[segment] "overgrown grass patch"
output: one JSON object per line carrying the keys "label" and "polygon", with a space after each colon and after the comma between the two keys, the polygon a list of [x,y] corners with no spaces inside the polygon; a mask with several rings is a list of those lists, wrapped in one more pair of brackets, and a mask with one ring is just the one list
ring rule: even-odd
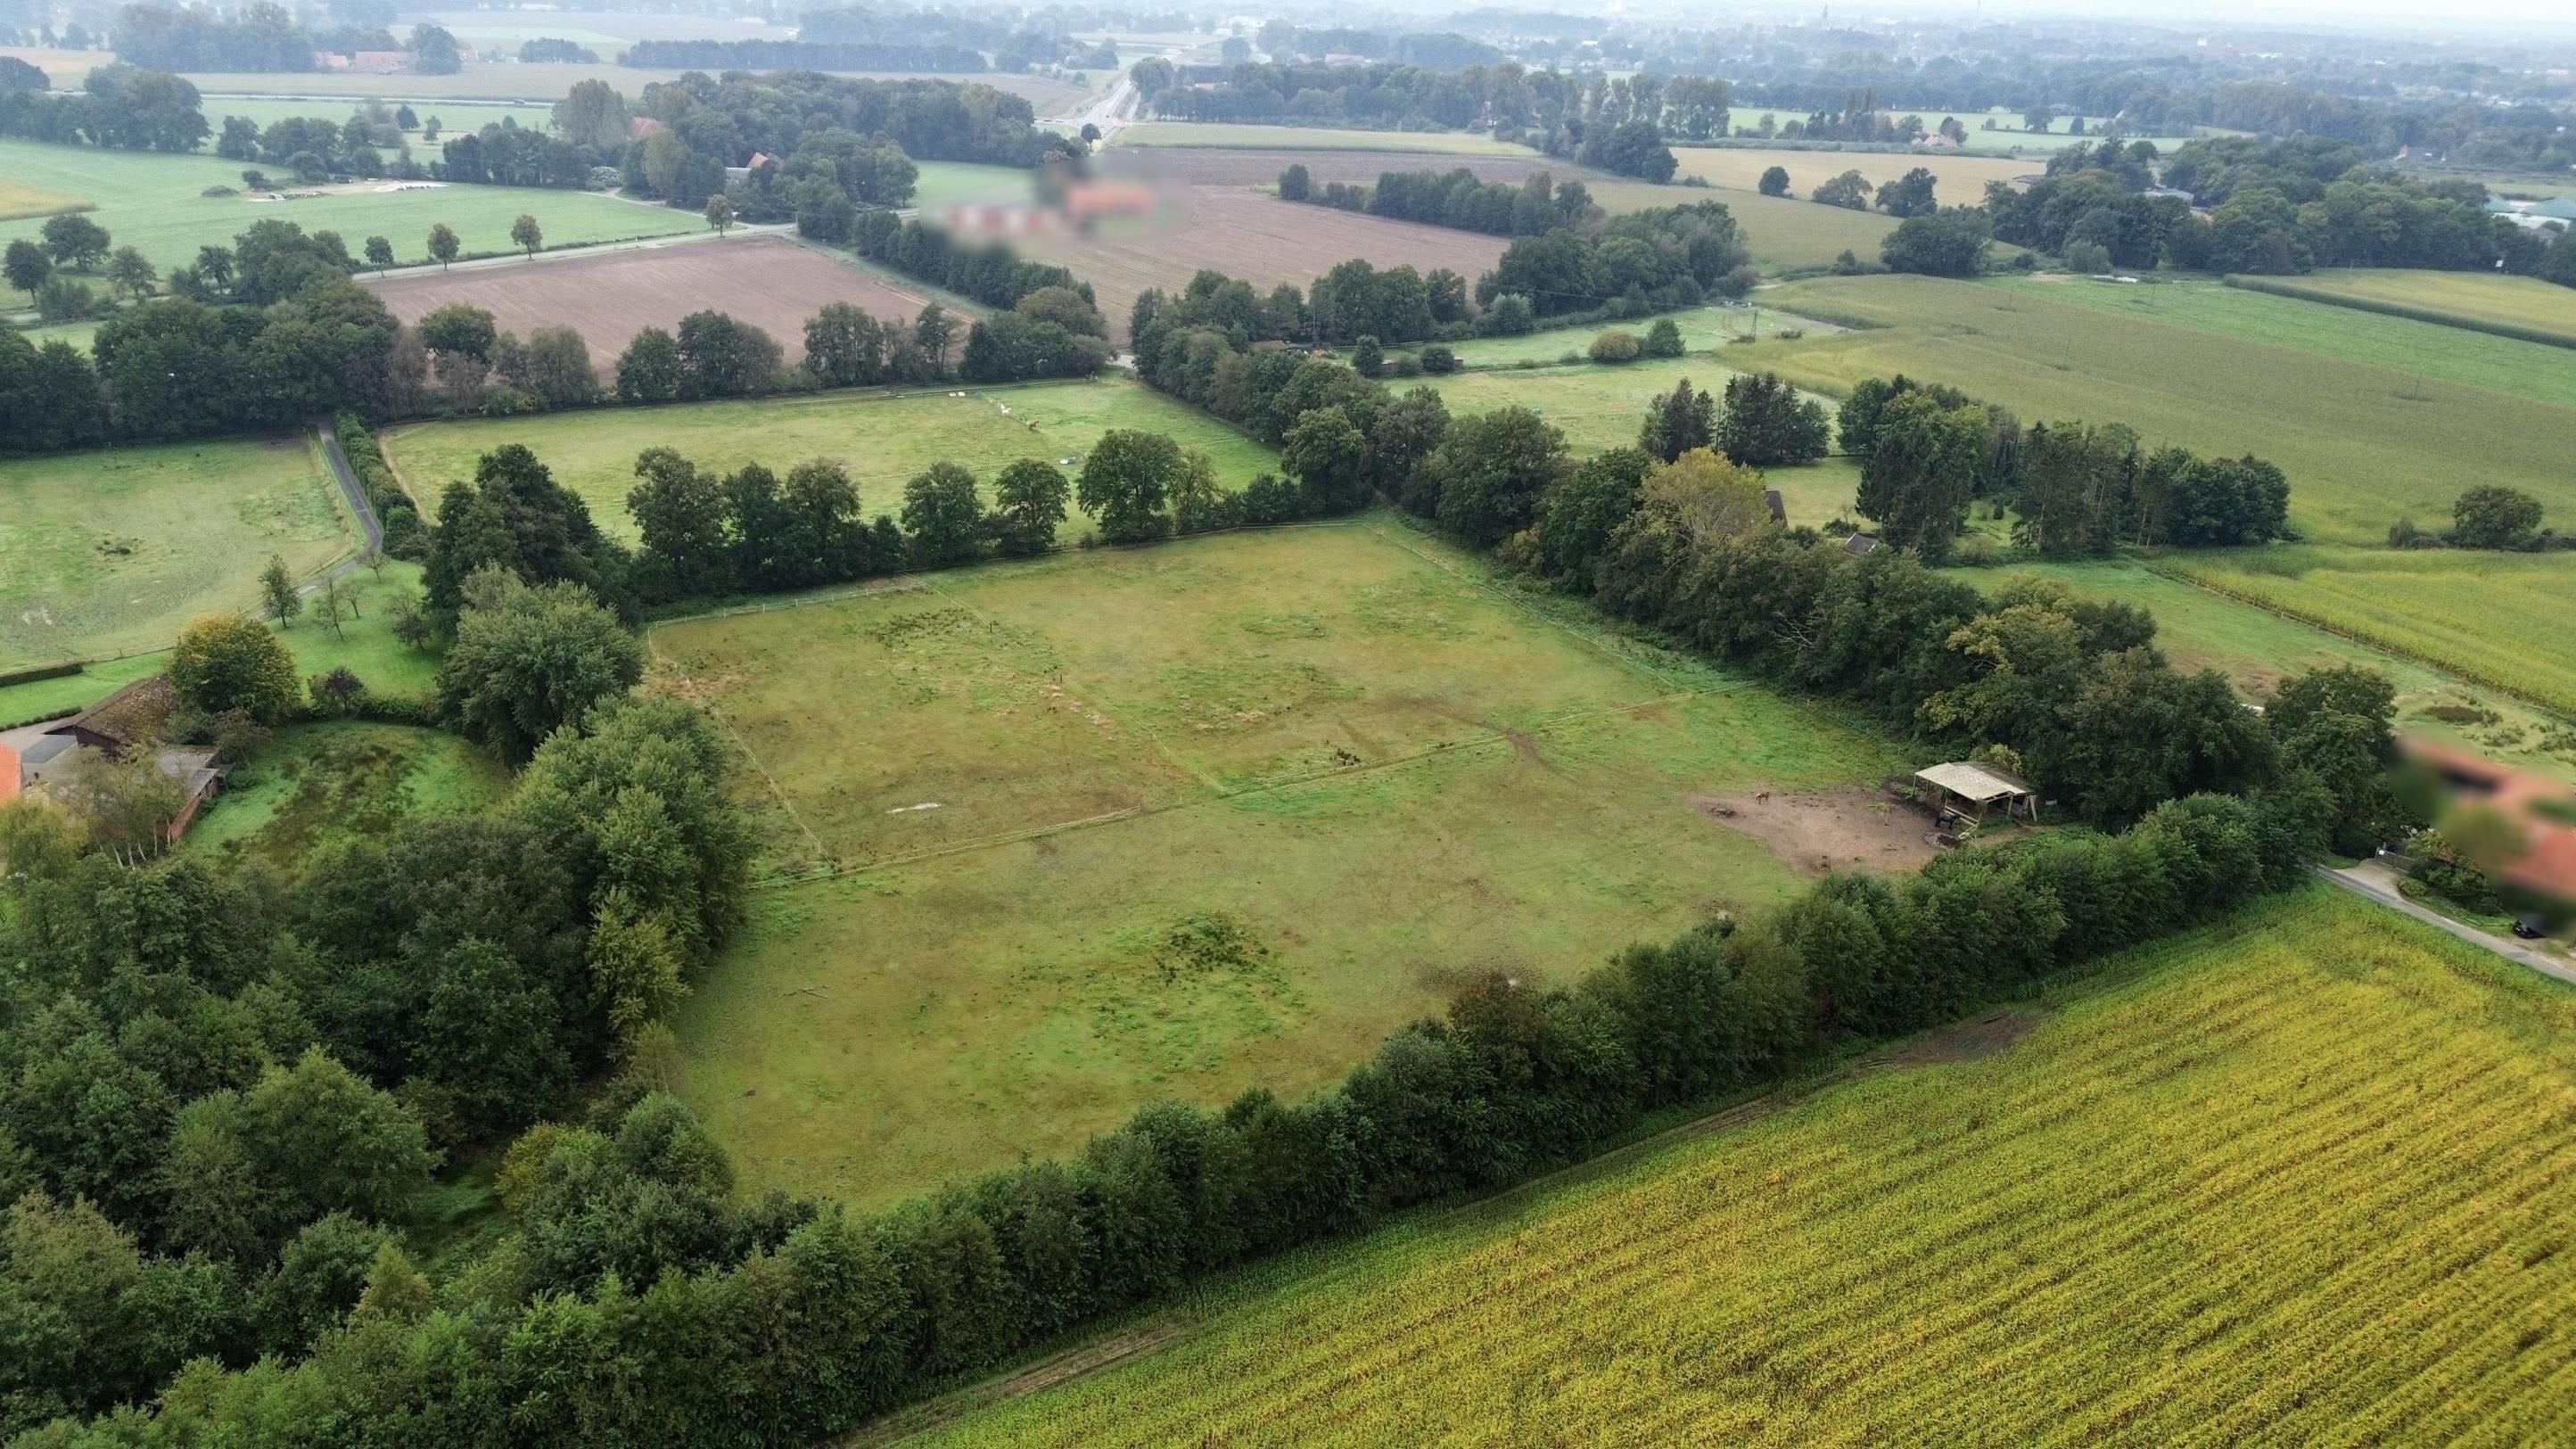
{"label": "overgrown grass patch", "polygon": [[343,721],[287,726],[231,773],[225,787],[183,838],[184,849],[230,860],[254,859],[290,872],[314,851],[334,841],[379,836],[406,816],[466,813],[497,801],[508,790],[508,770],[495,756],[455,735],[427,728],[365,722]]}
{"label": "overgrown grass patch", "polygon": [[753,1180],[877,1201],[1029,1153],[1065,1152],[1155,1096],[1218,1103],[1254,1082],[1292,1091],[1335,1078],[1391,1028],[1437,1007],[1465,974],[1494,967],[1534,981],[1565,981],[1622,944],[1785,893],[1798,873],[1693,802],[1724,790],[1869,783],[1905,758],[1889,742],[1659,649],[1597,631],[1580,613],[1490,587],[1477,563],[1375,516],[1354,523],[1243,533],[954,572],[804,608],[664,624],[652,632],[659,684],[710,704],[747,749],[739,788],[756,802],[775,868],[839,867],[840,877],[761,892],[749,938],[703,981],[680,1017],[688,1094]]}

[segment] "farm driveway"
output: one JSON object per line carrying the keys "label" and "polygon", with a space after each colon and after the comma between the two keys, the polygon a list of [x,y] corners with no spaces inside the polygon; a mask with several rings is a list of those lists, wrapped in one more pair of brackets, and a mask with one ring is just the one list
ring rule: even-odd
{"label": "farm driveway", "polygon": [[2500,937],[2451,919],[2405,898],[2396,890],[2387,868],[2372,861],[2341,870],[2320,865],[2311,868],[2341,887],[2398,910],[2463,941],[2480,946],[2561,981],[2576,984],[2576,966],[2563,956],[2512,938]]}

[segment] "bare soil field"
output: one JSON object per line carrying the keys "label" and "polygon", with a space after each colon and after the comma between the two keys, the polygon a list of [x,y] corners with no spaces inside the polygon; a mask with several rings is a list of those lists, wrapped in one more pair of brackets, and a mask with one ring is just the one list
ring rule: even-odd
{"label": "bare soil field", "polygon": [[1836,869],[1860,869],[1883,872],[1916,868],[1942,852],[1932,843],[1929,819],[1881,792],[1858,786],[1818,791],[1762,791],[1725,797],[1693,796],[1690,803],[1704,813],[1762,841],[1780,863],[1809,874],[1820,875]]}
{"label": "bare soil field", "polygon": [[524,336],[536,326],[567,325],[580,330],[602,375],[608,374],[631,338],[647,325],[673,329],[685,314],[712,308],[760,326],[778,340],[791,360],[801,356],[803,323],[828,302],[847,301],[880,318],[910,318],[930,298],[788,241],[765,236],[629,251],[447,273],[417,274],[368,283],[402,321],[414,322],[433,309],[458,302],[490,310],[498,326]]}
{"label": "bare soil field", "polygon": [[1094,284],[1099,306],[1122,341],[1134,298],[1150,287],[1178,290],[1201,268],[1213,268],[1249,281],[1262,291],[1283,282],[1305,287],[1340,262],[1360,256],[1382,268],[1409,264],[1424,272],[1446,266],[1471,280],[1498,264],[1505,239],[1292,203],[1234,188],[1194,187],[1183,193],[1174,211],[1090,237],[1061,232],[1032,234],[1020,244],[1024,255],[1065,265]]}

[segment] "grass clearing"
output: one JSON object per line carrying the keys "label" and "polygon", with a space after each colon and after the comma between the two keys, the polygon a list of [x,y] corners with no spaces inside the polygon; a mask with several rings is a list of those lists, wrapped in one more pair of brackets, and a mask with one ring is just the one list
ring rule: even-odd
{"label": "grass clearing", "polygon": [[2485,953],[2319,885],[2235,920],[2120,959],[2017,1044],[1982,1059],[1880,1071],[1616,1166],[1251,1271],[1183,1308],[1195,1331],[1128,1363],[964,1417],[923,1441],[939,1445],[1155,1444],[2016,1442],[2034,1444],[2558,1439],[2576,1392],[2576,1269],[2563,1249],[2576,1214],[2558,1184],[2575,1158],[2576,996]]}
{"label": "grass clearing", "polygon": [[1751,190],[1705,190],[1632,181],[1589,182],[1595,201],[1614,214],[1714,200],[1723,202],[1739,222],[1756,267],[1768,273],[1813,273],[1830,267],[1840,253],[1849,250],[1862,262],[1876,263],[1883,241],[1898,222],[1885,214],[1821,205],[1804,199],[1767,197]]}
{"label": "grass clearing", "polygon": [[[388,430],[380,438],[408,490],[431,516],[446,482],[470,480],[480,454],[514,441],[531,447],[559,481],[583,495],[601,529],[631,543],[637,535],[625,505],[636,455],[647,447],[668,446],[695,460],[702,470],[729,472],[756,461],[780,472],[814,457],[836,458],[851,470],[866,515],[900,510],[903,483],[937,461],[959,462],[986,480],[1013,460],[1081,458],[1111,428],[1160,432],[1211,455],[1220,484],[1231,490],[1278,466],[1271,451],[1219,421],[1121,377],[964,391],[846,392],[772,399],[681,404],[644,411],[623,408],[509,419],[441,421]],[[1060,535],[1068,542],[1092,532],[1087,519],[1075,512]]]}
{"label": "grass clearing", "polygon": [[2190,327],[2256,343],[2372,365],[2560,406],[2576,407],[2576,359],[2537,343],[2207,282],[2187,281],[2116,284],[2057,274],[1986,280],[1989,288],[2148,321]]}
{"label": "grass clearing", "polygon": [[1691,803],[1712,790],[1866,783],[1902,762],[1888,743],[1668,653],[1593,632],[1579,611],[1489,591],[1480,564],[1376,516],[1353,523],[1241,533],[954,572],[802,607],[665,624],[652,631],[658,680],[716,708],[762,769],[747,778],[776,868],[829,860],[853,873],[760,894],[750,935],[680,1012],[687,1095],[754,1182],[875,1203],[1029,1153],[1065,1152],[1153,1097],[1219,1102],[1256,1081],[1293,1092],[1335,1078],[1391,1028],[1437,1007],[1461,971],[1492,965],[1549,980],[1569,978],[1621,944],[1789,890],[1799,873]]}
{"label": "grass clearing", "polygon": [[415,158],[425,162],[436,157],[445,140],[508,120],[520,128],[542,132],[550,129],[552,102],[507,103],[454,100],[407,100],[397,93],[405,84],[419,84],[410,77],[380,77],[378,93],[322,99],[293,99],[282,97],[208,97],[202,105],[212,133],[201,148],[210,155],[225,117],[240,116],[263,127],[286,119],[319,118],[343,125],[352,115],[362,114],[370,101],[381,101],[390,114],[409,104],[423,123],[434,117],[440,122],[440,140],[425,141],[425,124],[405,131],[406,140],[416,147]]}
{"label": "grass clearing", "polygon": [[[116,246],[137,246],[163,273],[191,262],[202,245],[226,245],[255,221],[272,218],[294,221],[306,231],[337,230],[355,255],[368,235],[388,236],[402,265],[427,262],[427,234],[434,224],[446,223],[458,233],[466,256],[515,251],[508,232],[522,212],[538,217],[549,246],[557,247],[697,231],[705,225],[697,213],[625,201],[594,193],[483,186],[441,186],[395,192],[375,189],[395,182],[360,182],[306,199],[260,202],[243,195],[204,197],[209,186],[242,187],[241,164],[208,155],[167,155],[0,138],[0,173],[26,184],[81,197],[95,205],[90,218],[109,231]],[[41,218],[0,221],[0,244],[40,233]],[[94,291],[105,291],[102,272],[85,278]]]}
{"label": "grass clearing", "polygon": [[9,177],[0,177],[0,220],[13,220],[31,217],[46,217],[69,211],[85,210],[90,204],[79,195],[47,190]]}
{"label": "grass clearing", "polygon": [[916,161],[916,189],[910,205],[934,217],[949,207],[966,204],[1032,200],[1035,173],[1023,169],[994,165],[939,161]]}
{"label": "grass clearing", "polygon": [[245,766],[237,768],[182,841],[182,850],[234,861],[253,859],[290,871],[316,850],[336,841],[381,835],[404,817],[470,812],[494,803],[509,790],[509,771],[495,756],[455,735],[428,728],[356,721],[336,721],[283,727]]}
{"label": "grass clearing", "polygon": [[309,574],[351,548],[352,532],[307,440],[293,438],[261,441],[218,441],[97,451],[0,462],[0,667],[164,649],[189,620],[201,614],[256,605],[256,577],[274,553],[299,577]]}
{"label": "grass clearing", "polygon": [[1218,148],[1253,150],[1325,150],[1430,153],[1457,156],[1489,156],[1527,159],[1537,154],[1529,147],[1464,132],[1428,132],[1342,129],[1325,127],[1156,121],[1124,127],[1117,132],[1113,143],[1119,147]]}
{"label": "grass clearing", "polygon": [[1803,200],[1818,186],[1848,170],[1860,170],[1872,188],[1896,179],[1919,167],[1934,173],[1937,195],[1944,204],[1981,204],[1988,182],[2009,181],[2034,169],[2032,164],[2014,159],[1943,153],[1836,151],[1726,147],[1674,147],[1679,177],[1697,176],[1720,188],[1755,192],[1763,173],[1774,164],[1789,172],[1791,198]]}
{"label": "grass clearing", "polygon": [[379,573],[361,567],[343,581],[351,589],[360,613],[354,618],[344,618],[336,634],[318,620],[310,597],[303,613],[280,632],[306,678],[341,667],[350,669],[377,695],[424,696],[433,690],[442,654],[436,649],[414,649],[394,637],[391,626],[393,600],[400,596],[421,597],[421,567],[416,563],[388,561]]}

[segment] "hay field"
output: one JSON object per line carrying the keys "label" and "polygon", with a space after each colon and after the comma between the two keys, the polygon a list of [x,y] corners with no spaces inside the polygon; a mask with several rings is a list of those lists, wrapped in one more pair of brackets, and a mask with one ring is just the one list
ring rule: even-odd
{"label": "hay field", "polygon": [[[428,231],[441,222],[457,230],[466,256],[501,255],[516,250],[508,234],[517,214],[536,215],[550,248],[703,230],[703,218],[692,212],[638,204],[590,193],[483,186],[441,185],[389,192],[390,182],[358,182],[315,197],[286,201],[253,201],[246,195],[204,197],[209,186],[241,187],[241,164],[212,156],[151,154],[0,138],[0,175],[92,203],[91,219],[110,232],[115,246],[136,245],[164,273],[191,262],[202,245],[226,245],[255,221],[272,218],[293,221],[306,231],[337,230],[357,256],[367,235],[386,235],[404,265],[426,262]],[[40,217],[0,222],[0,244],[40,233]]]}
{"label": "hay field", "polygon": [[2557,1443],[2576,1433],[2576,1266],[2565,1249],[2576,1215],[2562,1184],[2576,1161],[2576,998],[2482,952],[2322,886],[2122,960],[2017,1043],[1977,1060],[1949,1060],[1936,1048],[1753,1121],[1482,1207],[1433,1216],[1239,1280],[1192,1303],[1173,1345],[932,1430],[928,1445],[1623,1443],[1810,1444]]}
{"label": "hay field", "polygon": [[[380,439],[408,491],[432,511],[447,481],[471,479],[478,455],[506,443],[525,443],[549,466],[558,481],[582,494],[601,529],[629,543],[637,536],[625,504],[636,454],[650,446],[671,446],[706,469],[729,472],[755,461],[781,472],[812,457],[834,457],[850,469],[867,515],[899,510],[903,483],[936,461],[955,461],[986,479],[1009,463],[1029,456],[1052,462],[1086,454],[1105,430],[1133,428],[1162,433],[1210,454],[1221,485],[1231,490],[1278,466],[1274,453],[1222,423],[1122,377],[1098,381],[1062,381],[994,389],[855,392],[560,413],[522,418],[441,421],[388,430]],[[1068,541],[1091,533],[1088,520],[1076,513],[1061,534]]]}
{"label": "hay field", "polygon": [[616,360],[636,334],[649,325],[674,331],[682,317],[699,310],[715,309],[761,327],[780,343],[791,363],[803,355],[803,324],[827,303],[849,302],[877,317],[907,322],[932,300],[931,295],[777,236],[754,235],[530,262],[455,272],[423,270],[380,280],[362,273],[361,278],[407,324],[442,306],[461,303],[489,310],[500,327],[525,337],[535,326],[570,325],[582,333],[600,375],[613,378]]}
{"label": "hay field", "polygon": [[32,217],[47,217],[69,211],[86,210],[89,204],[80,196],[45,189],[8,177],[0,177],[0,221]]}
{"label": "hay field", "polygon": [[1295,151],[1305,150],[1414,152],[1466,157],[1530,158],[1538,154],[1529,147],[1470,133],[1368,130],[1275,125],[1155,121],[1123,127],[1113,141],[1117,147],[1160,148],[1206,147],[1250,150]]}
{"label": "hay field", "polygon": [[1673,148],[1680,177],[1697,176],[1720,188],[1755,191],[1765,170],[1776,164],[1788,172],[1791,183],[1790,198],[1805,200],[1814,188],[1847,170],[1859,170],[1874,188],[1919,167],[1934,172],[1937,198],[1945,204],[1980,204],[1988,182],[2009,181],[2039,168],[2035,164],[2015,159],[1944,153],[1837,151],[1726,146]]}
{"label": "hay field", "polygon": [[1583,613],[1488,590],[1480,564],[1377,516],[1342,524],[1248,532],[938,574],[852,598],[655,627],[656,678],[716,708],[762,767],[744,777],[776,865],[831,858],[857,873],[760,893],[748,939],[703,979],[678,1017],[687,1098],[733,1154],[747,1181],[877,1203],[1028,1154],[1064,1153],[1153,1097],[1220,1103],[1255,1082],[1293,1093],[1337,1077],[1393,1027],[1437,1008],[1459,971],[1497,965],[1539,980],[1569,979],[1621,944],[1789,890],[1798,872],[1692,803],[1713,792],[1868,783],[1900,761],[1884,741],[1680,658],[1594,632]]}
{"label": "hay field", "polygon": [[1840,252],[1851,251],[1863,262],[1876,262],[1884,239],[1898,223],[1884,214],[1821,205],[1799,198],[1769,198],[1749,189],[1739,191],[1665,186],[1625,179],[1588,183],[1596,201],[1613,214],[1713,200],[1723,201],[1738,222],[1756,267],[1771,275],[1818,273],[1831,266]]}
{"label": "hay field", "polygon": [[1095,286],[1098,304],[1121,341],[1135,298],[1151,286],[1177,291],[1199,270],[1211,267],[1250,282],[1261,292],[1283,282],[1305,287],[1341,262],[1361,256],[1381,268],[1410,264],[1425,273],[1446,266],[1472,281],[1499,261],[1506,239],[1288,202],[1234,188],[1193,186],[1174,209],[1087,237],[1064,231],[1036,232],[1018,241],[1018,251],[1033,259],[1064,264]]}
{"label": "hay field", "polygon": [[353,534],[307,441],[291,438],[271,441],[220,441],[106,450],[0,462],[0,668],[165,648],[195,615],[257,605],[256,578],[272,554],[281,555],[300,578],[349,549]]}

